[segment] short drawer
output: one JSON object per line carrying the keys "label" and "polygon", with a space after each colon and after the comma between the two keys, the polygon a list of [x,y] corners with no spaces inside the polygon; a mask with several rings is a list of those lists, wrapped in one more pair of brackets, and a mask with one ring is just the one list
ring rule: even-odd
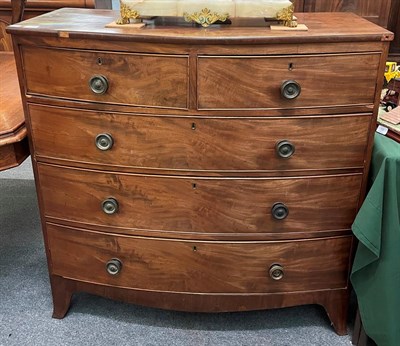
{"label": "short drawer", "polygon": [[362,178],[362,174],[297,178],[213,178],[179,177],[108,173],[38,164],[39,178],[41,188],[44,212],[47,217],[91,224],[146,230],[154,230],[176,232],[233,233],[239,232],[250,233],[304,232],[349,229],[355,217],[357,208]]}
{"label": "short drawer", "polygon": [[[299,108],[374,104],[375,88],[380,54],[370,54],[344,54],[273,56],[266,57],[260,56],[236,56],[232,57],[212,56],[199,56],[198,61],[198,109],[260,109],[277,108],[288,109]],[[286,82],[295,82],[291,84]]]}
{"label": "short drawer", "polygon": [[225,118],[146,116],[106,113],[30,105],[29,109],[36,156],[70,160],[86,163],[116,166],[128,166],[137,168],[185,171],[233,171],[237,172],[262,171],[318,170],[349,168],[363,168],[365,152],[371,119],[370,115],[321,116],[290,118]]}
{"label": "short drawer", "polygon": [[25,46],[21,48],[28,94],[36,94],[78,100],[117,104],[124,104],[140,106],[186,109],[188,101],[188,57],[183,55],[130,54],[95,51],[88,51],[42,48]]}
{"label": "short drawer", "polygon": [[267,293],[288,292],[343,288],[347,287],[347,282],[352,236],[288,242],[203,242],[170,240],[111,235],[66,228],[47,223],[47,236],[51,257],[52,274],[72,279],[121,287],[170,292],[215,293]]}

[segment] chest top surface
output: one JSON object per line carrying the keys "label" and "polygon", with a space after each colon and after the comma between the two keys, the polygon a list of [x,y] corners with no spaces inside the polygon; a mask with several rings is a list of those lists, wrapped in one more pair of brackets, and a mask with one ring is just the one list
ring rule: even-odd
{"label": "chest top surface", "polygon": [[161,17],[143,28],[134,28],[121,26],[121,28],[106,28],[105,26],[118,18],[120,12],[108,10],[100,10],[69,8],[63,8],[25,21],[11,26],[6,31],[16,35],[42,35],[52,37],[65,37],[87,39],[158,42],[165,43],[220,44],[246,44],[293,43],[371,41],[389,41],[393,39],[393,34],[385,29],[378,26],[351,13],[302,13],[296,14],[299,23],[305,24],[309,31],[272,31],[265,23],[263,19],[241,20],[232,19],[232,24],[217,25],[207,28],[202,28],[176,18],[170,19]]}

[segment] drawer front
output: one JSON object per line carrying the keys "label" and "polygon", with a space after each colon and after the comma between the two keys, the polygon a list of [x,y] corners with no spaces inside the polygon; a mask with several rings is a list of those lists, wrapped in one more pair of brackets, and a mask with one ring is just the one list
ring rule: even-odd
{"label": "drawer front", "polygon": [[[94,112],[30,105],[30,115],[36,155],[95,164],[144,168],[195,171],[266,171],[359,168],[363,167],[365,150],[371,117],[363,115],[349,116],[310,117],[306,118],[254,119],[237,118],[231,119],[220,119],[185,117],[142,116]],[[99,150],[95,142],[103,135],[111,136],[112,146],[106,150]],[[295,153],[285,152],[289,146]],[[54,129],[60,129],[55,136]]]}
{"label": "drawer front", "polygon": [[[169,240],[110,235],[65,228],[48,224],[47,229],[48,242],[51,254],[52,274],[74,279],[115,286],[150,290],[201,293],[264,293],[287,292],[342,288],[347,287],[348,266],[352,237],[344,237],[288,242],[202,242]],[[279,280],[271,279],[270,270],[273,265],[280,265],[274,273],[284,275]],[[116,275],[108,274],[107,265],[109,269]],[[121,267],[115,259],[119,260]]]}
{"label": "drawer front", "polygon": [[[188,56],[180,56],[113,53],[59,49],[51,49],[32,47],[22,47],[22,53],[28,94],[37,94],[79,100],[118,104],[128,104],[138,106],[142,106],[187,109],[188,100]],[[96,92],[92,91],[89,83],[93,77],[92,85]],[[108,86],[107,90],[102,94],[103,90]],[[106,81],[98,77],[105,77]]]}
{"label": "drawer front", "polygon": [[[285,179],[267,178],[228,178],[164,177],[127,174],[119,174],[64,168],[39,163],[38,168],[45,216],[49,217],[93,224],[147,230],[155,230],[175,232],[233,233],[240,232],[246,233],[309,232],[313,231],[349,229],[356,214],[362,175],[324,176],[309,178],[289,178]],[[104,203],[112,209],[112,204],[118,204],[116,213],[108,213],[102,209]]]}
{"label": "drawer front", "polygon": [[[261,57],[221,57],[203,56],[198,58],[198,109],[259,109],[276,108],[291,109],[295,108],[374,104],[375,87],[380,58],[380,54],[359,54],[333,55],[324,55]],[[295,81],[301,88],[300,96],[292,99],[288,99],[282,96],[281,89],[285,81]],[[288,84],[286,88],[289,93],[289,97],[296,95]]]}

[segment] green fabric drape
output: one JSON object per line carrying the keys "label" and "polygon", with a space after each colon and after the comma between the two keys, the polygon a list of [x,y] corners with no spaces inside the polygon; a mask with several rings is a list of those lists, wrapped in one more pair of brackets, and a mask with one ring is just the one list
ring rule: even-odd
{"label": "green fabric drape", "polygon": [[366,333],[380,346],[400,346],[400,340],[400,190],[400,144],[382,135],[376,134],[373,151],[370,176],[370,189],[364,202],[352,226],[353,233],[358,238],[359,242],[351,274],[351,281],[357,296],[361,317]]}

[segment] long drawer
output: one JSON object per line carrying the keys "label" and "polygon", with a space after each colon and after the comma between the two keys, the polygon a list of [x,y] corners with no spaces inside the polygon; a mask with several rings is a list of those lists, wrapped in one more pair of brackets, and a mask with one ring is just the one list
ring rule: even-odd
{"label": "long drawer", "polygon": [[371,119],[370,115],[323,116],[283,118],[225,118],[146,116],[97,112],[82,110],[30,105],[29,109],[36,156],[114,166],[126,166],[141,168],[193,171],[266,171],[315,170],[351,168],[363,168],[365,149]]}
{"label": "long drawer", "polygon": [[[236,56],[232,57],[210,56],[199,56],[198,61],[198,109],[248,109],[277,108],[290,109],[294,108],[373,104],[375,95],[377,74],[381,54],[375,53],[368,54],[334,54],[312,55],[272,56]],[[285,82],[296,82],[291,84]],[[298,90],[300,94],[296,97]]]}
{"label": "long drawer", "polygon": [[181,232],[223,233],[250,232],[254,233],[303,232],[349,229],[356,214],[362,175],[358,174],[348,175],[288,178],[212,178],[159,176],[100,172],[49,165],[38,163],[38,169],[45,217],[92,224],[146,230]]}
{"label": "long drawer", "polygon": [[51,266],[52,274],[77,280],[121,287],[172,292],[213,293],[227,294],[232,293],[267,293],[305,291],[323,289],[346,288],[347,282],[350,250],[352,237],[343,237],[287,242],[206,242],[183,241],[122,236],[78,230],[47,224],[47,237],[51,254]]}
{"label": "long drawer", "polygon": [[107,52],[43,48],[24,46],[22,50],[25,78],[27,85],[27,93],[58,97],[76,100],[92,101],[96,102],[142,106],[183,109],[188,108],[188,57],[184,55],[173,55],[113,53]]}

